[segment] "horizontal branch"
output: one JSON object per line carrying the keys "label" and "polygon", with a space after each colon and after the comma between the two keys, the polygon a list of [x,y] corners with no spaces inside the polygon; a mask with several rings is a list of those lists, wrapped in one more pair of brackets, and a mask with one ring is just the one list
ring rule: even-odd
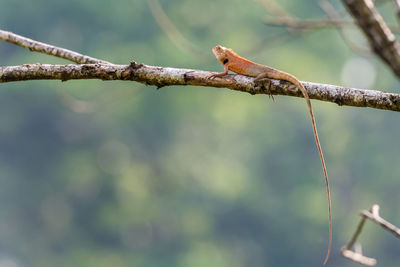
{"label": "horizontal branch", "polygon": [[[305,30],[324,29],[333,27],[334,28],[338,28],[353,27],[358,26],[354,22],[348,21],[341,19],[335,19],[331,18],[325,19],[316,19],[312,20],[302,19],[296,19],[284,17],[275,17],[271,18],[265,18],[264,21],[265,24],[270,26],[283,27],[291,28],[299,30]],[[393,32],[400,33],[400,28],[396,25],[390,25],[389,27]]]}
{"label": "horizontal branch", "polygon": [[[253,78],[240,75],[228,75],[222,78],[209,79],[213,72],[189,69],[182,69],[166,67],[150,66],[133,62],[129,65],[102,64],[62,65],[38,64],[26,64],[18,66],[10,66],[0,67],[0,83],[28,80],[58,80],[65,81],[75,79],[123,80],[140,82],[149,85],[154,85],[160,88],[165,86],[178,85],[208,86],[212,87],[225,88],[245,92],[252,94],[261,94],[284,95],[302,97],[302,92],[288,82],[277,80],[272,80],[268,85],[268,89],[264,86],[256,85]],[[378,91],[349,88],[332,85],[304,82],[303,83],[308,92],[310,98],[334,103],[342,105],[380,109],[396,111],[400,111],[400,94],[386,93]]]}
{"label": "horizontal branch", "polygon": [[273,17],[275,18],[265,18],[264,21],[265,24],[270,26],[285,27],[291,28],[299,30],[305,30],[318,29],[332,27],[339,27],[356,26],[353,22],[341,20],[327,19],[313,20],[309,20],[291,19],[293,18],[288,19],[284,17],[283,18],[279,18]]}

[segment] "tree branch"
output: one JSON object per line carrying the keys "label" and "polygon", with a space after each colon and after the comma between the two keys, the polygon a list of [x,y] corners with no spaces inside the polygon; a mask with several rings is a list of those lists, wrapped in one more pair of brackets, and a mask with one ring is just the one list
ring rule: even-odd
{"label": "tree branch", "polygon": [[[77,62],[94,62],[98,64],[66,65],[34,64],[26,64],[19,66],[10,66],[0,67],[0,83],[29,80],[58,80],[65,81],[73,79],[129,80],[155,86],[159,88],[172,85],[185,85],[221,87],[253,94],[267,94],[303,97],[300,90],[288,82],[277,80],[271,80],[263,85],[256,85],[253,78],[240,75],[229,75],[223,78],[210,79],[212,72],[189,69],[181,69],[165,67],[150,66],[133,62],[129,65],[118,65],[94,58],[89,57],[72,51],[39,42],[8,32],[0,30],[0,40],[4,40],[36,51]],[[400,111],[400,95],[377,91],[348,88],[332,85],[302,82],[308,91],[310,98],[348,106],[365,107],[396,111]]]}
{"label": "tree branch", "polygon": [[400,46],[392,32],[376,9],[372,0],[342,0],[348,10],[356,20],[356,21],[366,36],[373,50],[384,62],[388,64],[394,73],[400,78]]}
{"label": "tree branch", "polygon": [[0,40],[8,42],[28,49],[32,51],[38,52],[54,56],[61,58],[80,64],[93,64],[98,63],[105,64],[109,64],[109,62],[91,57],[66,49],[50,45],[27,38],[13,33],[8,31],[0,30]]}
{"label": "tree branch", "polygon": [[355,246],[357,240],[360,235],[364,225],[365,225],[366,219],[369,219],[382,227],[387,230],[393,233],[396,237],[400,238],[400,229],[395,226],[389,222],[380,217],[379,212],[379,206],[375,203],[369,210],[365,210],[361,211],[361,219],[359,224],[356,230],[351,239],[346,246],[342,248],[341,252],[343,256],[351,260],[367,266],[372,266],[376,265],[376,259],[367,257],[363,255],[361,249],[361,245],[359,245],[355,252],[351,250],[353,246]]}
{"label": "tree branch", "polygon": [[332,27],[339,27],[354,26],[353,22],[341,20],[331,19],[308,20],[302,19],[288,19],[285,17],[280,17],[278,18],[275,17],[271,18],[265,18],[264,23],[271,26],[285,27],[294,29],[299,30],[311,30]]}
{"label": "tree branch", "polygon": [[395,7],[396,11],[397,18],[400,19],[400,0],[393,0],[393,3]]}
{"label": "tree branch", "polygon": [[372,206],[371,211],[365,210],[364,209],[361,213],[361,215],[369,219],[379,225],[393,234],[398,238],[400,238],[400,229],[394,225],[380,217],[379,212],[379,206],[375,204],[376,205]]}
{"label": "tree branch", "polygon": [[[296,19],[285,17],[275,17],[271,18],[265,18],[264,21],[265,24],[271,26],[284,27],[293,29],[298,30],[314,30],[330,28],[332,27],[335,28],[356,27],[357,25],[353,22],[344,20],[340,18],[315,19],[311,20],[303,19]],[[400,28],[395,25],[391,25],[390,28],[393,32],[400,33]]]}
{"label": "tree branch", "polygon": [[[209,77],[215,73],[206,71],[165,67],[151,66],[133,62],[129,65],[102,64],[62,65],[38,64],[27,64],[19,66],[12,66],[0,67],[0,82],[4,83],[8,82],[28,80],[58,80],[65,81],[75,79],[127,80],[134,81],[150,85],[154,85],[159,88],[172,85],[182,85],[205,86],[224,88],[245,92],[252,94],[263,94],[284,95],[302,97],[301,91],[291,84],[287,82],[279,80],[272,80],[264,86],[256,85],[253,78],[240,75],[229,75],[223,78],[210,79]],[[378,91],[357,89],[317,83],[303,82],[308,92],[310,98],[334,103],[341,105],[372,108],[396,111],[400,111],[400,94],[386,93]]]}

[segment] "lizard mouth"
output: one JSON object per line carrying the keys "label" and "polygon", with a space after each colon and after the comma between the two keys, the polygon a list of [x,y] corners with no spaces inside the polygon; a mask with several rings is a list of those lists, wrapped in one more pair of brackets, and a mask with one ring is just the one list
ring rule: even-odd
{"label": "lizard mouth", "polygon": [[225,50],[226,48],[219,45],[218,45],[212,48],[213,55],[214,54],[218,60],[220,60],[224,57],[225,53]]}
{"label": "lizard mouth", "polygon": [[221,48],[218,44],[217,46],[213,47],[212,50],[214,54],[215,54],[222,49]]}

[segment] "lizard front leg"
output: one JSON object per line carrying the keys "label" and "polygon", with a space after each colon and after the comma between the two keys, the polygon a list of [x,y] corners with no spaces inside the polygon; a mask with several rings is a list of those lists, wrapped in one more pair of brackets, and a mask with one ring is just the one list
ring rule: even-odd
{"label": "lizard front leg", "polygon": [[221,77],[227,75],[229,70],[228,66],[226,64],[222,66],[224,66],[224,72],[214,74],[209,77],[209,79],[214,79],[216,77]]}

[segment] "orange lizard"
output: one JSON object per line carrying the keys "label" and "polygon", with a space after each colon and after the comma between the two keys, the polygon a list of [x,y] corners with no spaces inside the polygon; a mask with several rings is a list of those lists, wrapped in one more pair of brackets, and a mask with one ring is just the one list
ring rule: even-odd
{"label": "orange lizard", "polygon": [[227,75],[229,70],[242,75],[255,77],[254,82],[259,82],[266,78],[282,80],[288,81],[300,89],[306,101],[311,119],[314,134],[322,165],[326,186],[328,202],[329,220],[329,242],[327,254],[324,261],[325,265],[330,255],[332,240],[332,229],[331,206],[330,190],[327,172],[324,158],[318,135],[314,116],[309,96],[305,88],[299,80],[294,76],[288,73],[263,65],[257,64],[239,56],[230,49],[217,45],[212,50],[217,59],[224,65],[224,72],[212,75],[211,78],[216,77],[221,77]]}

